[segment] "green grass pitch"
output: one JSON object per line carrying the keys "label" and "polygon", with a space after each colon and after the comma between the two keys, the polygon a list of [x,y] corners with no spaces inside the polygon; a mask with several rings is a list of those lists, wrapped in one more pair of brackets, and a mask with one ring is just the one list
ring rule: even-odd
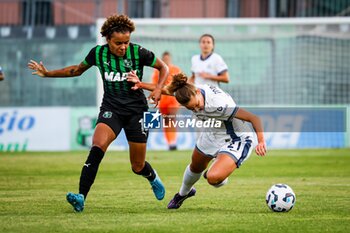
{"label": "green grass pitch", "polygon": [[[187,200],[179,210],[166,210],[166,205],[179,188],[182,180],[183,171],[190,160],[191,151],[161,152],[148,151],[148,160],[160,175],[166,187],[166,196],[161,202],[155,199],[148,183],[145,179],[135,175],[131,171],[127,152],[107,152],[89,196],[83,213],[75,213],[64,198],[67,191],[77,191],[80,172],[88,152],[60,153],[0,153],[0,232],[163,232],[213,232],[217,233],[232,232],[349,232],[350,226],[350,149],[335,150],[272,150],[264,158],[256,156],[254,152],[248,161],[231,175],[227,185],[218,189],[209,186],[203,178],[196,184],[197,192],[196,196]],[[294,189],[297,199],[294,209],[287,213],[272,213],[265,204],[265,194],[269,187],[276,183],[286,183]]]}

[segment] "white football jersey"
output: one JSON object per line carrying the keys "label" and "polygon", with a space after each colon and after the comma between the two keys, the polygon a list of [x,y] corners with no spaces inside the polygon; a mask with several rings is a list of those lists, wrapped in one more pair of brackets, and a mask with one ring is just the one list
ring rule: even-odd
{"label": "white football jersey", "polygon": [[222,121],[221,128],[217,128],[211,129],[212,131],[221,132],[225,134],[230,134],[231,138],[234,137],[238,138],[244,136],[250,136],[255,133],[255,132],[250,122],[243,121],[234,117],[239,107],[237,106],[235,102],[230,95],[222,90],[218,87],[207,85],[196,85],[196,87],[200,89],[204,97],[204,103],[205,101],[204,109],[200,111],[193,113],[197,118],[204,121],[210,118],[214,118],[216,120]]}
{"label": "white football jersey", "polygon": [[209,73],[213,75],[218,75],[228,70],[228,68],[226,64],[220,55],[216,53],[212,53],[212,54],[207,57],[207,58],[203,60],[200,55],[196,55],[192,57],[191,63],[192,65],[191,70],[195,77],[195,85],[199,85],[208,84],[214,86],[218,86],[218,82],[213,80],[207,79],[202,78],[199,73],[204,72]]}

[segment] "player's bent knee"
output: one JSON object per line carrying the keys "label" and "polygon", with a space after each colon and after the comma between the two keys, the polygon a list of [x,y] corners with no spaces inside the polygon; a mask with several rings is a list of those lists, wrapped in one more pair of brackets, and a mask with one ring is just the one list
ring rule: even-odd
{"label": "player's bent knee", "polygon": [[226,177],[222,177],[221,175],[213,173],[208,172],[207,175],[207,181],[210,185],[214,185],[214,186],[218,184],[219,184],[224,181]]}
{"label": "player's bent knee", "polygon": [[144,161],[143,163],[141,162],[134,162],[130,165],[132,166],[132,170],[135,174],[139,174],[142,170],[144,167],[145,165]]}

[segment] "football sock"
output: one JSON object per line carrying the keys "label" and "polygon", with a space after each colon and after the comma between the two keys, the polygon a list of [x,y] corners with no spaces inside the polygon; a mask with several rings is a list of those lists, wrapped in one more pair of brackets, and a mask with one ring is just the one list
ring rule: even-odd
{"label": "football sock", "polygon": [[150,181],[153,181],[156,177],[156,175],[151,165],[146,161],[145,160],[145,165],[141,171],[140,172],[136,172],[133,170],[134,173],[138,175],[141,175],[146,178]]}
{"label": "football sock", "polygon": [[190,169],[190,165],[188,165],[184,173],[184,175],[182,185],[180,189],[179,194],[182,196],[186,196],[190,191],[193,186],[200,178],[202,173],[193,173]]}
{"label": "football sock", "polygon": [[99,165],[102,160],[104,156],[104,152],[98,147],[94,145],[91,149],[87,159],[82,169],[80,178],[79,189],[79,193],[84,195],[85,199],[86,199],[88,193],[91,187],[94,182],[98,169]]}

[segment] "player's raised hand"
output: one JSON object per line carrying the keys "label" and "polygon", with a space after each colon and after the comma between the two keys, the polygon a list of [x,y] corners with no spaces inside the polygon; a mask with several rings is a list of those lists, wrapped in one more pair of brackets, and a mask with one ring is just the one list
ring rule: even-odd
{"label": "player's raised hand", "polygon": [[141,82],[138,77],[136,73],[136,71],[131,71],[128,73],[127,80],[129,82],[131,82],[135,84],[133,87],[131,87],[132,90],[136,90],[140,88],[140,84]]}
{"label": "player's raised hand", "polygon": [[33,75],[37,75],[43,77],[45,77],[48,71],[44,65],[43,64],[41,60],[40,63],[35,62],[37,61],[31,60],[30,61],[27,66],[31,69],[35,71],[32,72]]}
{"label": "player's raised hand", "polygon": [[261,156],[265,156],[265,155],[267,151],[266,143],[264,142],[259,142],[255,149],[255,150],[257,154],[257,155]]}
{"label": "player's raised hand", "polygon": [[155,106],[156,108],[161,97],[161,88],[155,88],[149,96],[148,99],[150,99],[154,102],[151,104],[155,104]]}

